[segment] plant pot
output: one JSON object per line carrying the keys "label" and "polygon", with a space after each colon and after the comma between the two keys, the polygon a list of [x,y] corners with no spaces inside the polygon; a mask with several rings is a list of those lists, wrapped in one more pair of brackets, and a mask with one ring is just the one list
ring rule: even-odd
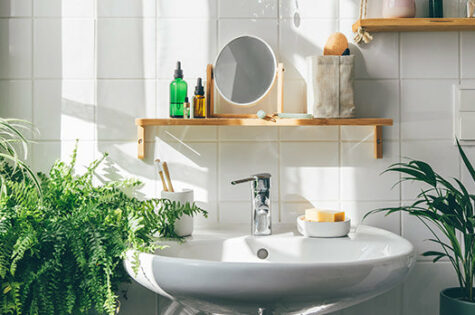
{"label": "plant pot", "polygon": [[448,288],[440,292],[440,315],[471,315],[475,314],[475,303],[462,300],[461,299],[463,292],[461,288],[457,287],[458,288]]}
{"label": "plant pot", "polygon": [[[161,191],[161,197],[173,201],[179,202],[183,204],[187,202],[193,203],[194,197],[193,190],[187,189],[182,190],[184,191],[178,192],[169,192]],[[192,234],[193,230],[193,216],[184,215],[175,222],[175,233],[179,236],[188,236]]]}

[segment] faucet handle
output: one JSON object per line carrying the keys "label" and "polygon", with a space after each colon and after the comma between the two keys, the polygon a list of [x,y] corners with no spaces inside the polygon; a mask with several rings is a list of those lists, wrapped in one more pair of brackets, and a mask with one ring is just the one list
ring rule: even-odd
{"label": "faucet handle", "polygon": [[255,179],[254,177],[250,177],[248,178],[232,181],[231,184],[234,185],[235,185],[247,182],[254,181]]}
{"label": "faucet handle", "polygon": [[250,177],[238,180],[232,181],[231,184],[234,185],[252,181],[257,181],[261,179],[270,179],[271,175],[272,174],[266,173],[259,173],[261,174],[257,174],[253,175]]}

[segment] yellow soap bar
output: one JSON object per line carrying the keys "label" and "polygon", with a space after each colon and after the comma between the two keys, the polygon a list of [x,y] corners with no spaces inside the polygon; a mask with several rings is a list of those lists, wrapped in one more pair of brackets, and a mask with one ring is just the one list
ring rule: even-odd
{"label": "yellow soap bar", "polygon": [[345,221],[345,212],[343,211],[327,210],[321,210],[314,208],[310,209],[305,210],[305,220],[307,221],[322,222],[336,222]]}
{"label": "yellow soap bar", "polygon": [[305,210],[305,220],[308,221],[314,221],[314,222],[318,221],[318,210],[316,208],[313,208]]}

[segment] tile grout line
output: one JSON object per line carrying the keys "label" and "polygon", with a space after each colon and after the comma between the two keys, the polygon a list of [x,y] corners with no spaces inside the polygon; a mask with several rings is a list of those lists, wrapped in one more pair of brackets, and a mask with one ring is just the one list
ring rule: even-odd
{"label": "tile grout line", "polygon": [[[399,153],[398,162],[400,163],[402,160],[402,93],[401,72],[402,54],[401,37],[401,33],[398,33],[398,54],[399,52],[398,61],[398,108],[399,140],[398,142],[399,146]],[[404,297],[404,287],[405,286],[401,285],[399,300],[399,309],[398,314],[403,315]],[[402,213],[399,213],[399,233],[402,237],[403,233],[403,226]],[[402,206],[402,185],[400,185],[399,190],[399,206]],[[402,175],[399,173],[399,180],[401,180]]]}
{"label": "tile grout line", "polygon": [[[220,194],[221,188],[219,184],[219,180],[221,173],[221,167],[220,152],[221,148],[220,137],[220,128],[217,126],[215,127],[216,131],[216,177],[216,210],[217,216],[216,221],[217,219],[218,225],[221,221],[221,210],[220,206],[221,202],[221,198]],[[215,50],[216,48],[215,55],[219,49],[219,20],[220,20],[219,16],[219,12],[220,2],[216,1],[214,26],[216,30],[215,35],[215,41],[216,43]]]}
{"label": "tile grout line", "polygon": [[[35,104],[35,85],[36,87],[34,68],[34,54],[35,50],[34,45],[34,29],[35,31],[34,25],[35,5],[35,1],[32,1],[31,4],[32,5],[31,10],[31,16],[29,18],[31,25],[31,67],[30,71],[31,89],[31,116],[33,127],[34,127],[35,116],[34,112]],[[32,149],[32,159],[31,157],[33,168],[36,169],[36,164],[34,156],[35,156],[35,152],[37,148],[32,144],[31,151]],[[31,134],[33,140],[38,136],[32,135]]]}

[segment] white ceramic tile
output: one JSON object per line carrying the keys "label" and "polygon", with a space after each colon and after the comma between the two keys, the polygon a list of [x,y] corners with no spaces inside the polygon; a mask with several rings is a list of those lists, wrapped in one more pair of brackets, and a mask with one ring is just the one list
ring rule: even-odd
{"label": "white ceramic tile", "polygon": [[401,115],[402,119],[401,132],[401,139],[406,140],[450,139],[453,139],[453,85],[458,82],[454,80],[401,80]]}
{"label": "white ceramic tile", "polygon": [[[460,178],[459,169],[459,155],[457,149],[452,140],[425,140],[423,141],[402,141],[401,146],[401,155],[404,162],[409,161],[406,159],[415,159],[423,161],[430,164],[432,168],[442,176],[448,179],[452,177]],[[402,200],[413,200],[423,189],[428,187],[420,184],[421,183],[405,182],[402,185]]]}
{"label": "white ceramic tile", "polygon": [[399,146],[398,142],[390,141],[384,141],[384,155],[382,159],[374,159],[374,147],[373,143],[341,143],[341,168],[340,173],[341,193],[341,200],[372,201],[378,201],[399,200],[399,187],[391,188],[400,179],[397,174],[381,174],[388,166],[399,161]]}
{"label": "white ceramic tile", "polygon": [[329,209],[340,209],[340,203],[337,201],[305,201],[301,202],[282,202],[281,217],[281,223],[296,223],[296,219],[301,215],[305,215],[305,210],[310,208]]}
{"label": "white ceramic tile", "polygon": [[61,160],[67,163],[70,163],[73,152],[77,147],[77,155],[76,159],[75,170],[76,174],[82,174],[86,172],[88,167],[95,161],[96,156],[96,152],[95,143],[91,141],[61,141]]}
{"label": "white ceramic tile", "polygon": [[247,17],[250,18],[277,18],[278,6],[278,0],[262,0],[258,1],[252,0],[242,0],[238,1],[232,0],[219,0],[219,17],[223,18],[237,18],[235,17],[243,18]]}
{"label": "white ceramic tile", "polygon": [[98,158],[102,157],[105,152],[109,154],[105,161],[100,165],[95,173],[97,184],[113,180],[137,179],[141,181],[143,185],[133,192],[136,197],[140,199],[147,198],[156,198],[159,196],[157,191],[158,175],[154,163],[154,145],[146,143],[146,154],[145,159],[141,160],[137,158],[137,145],[135,141],[131,142],[105,141],[99,141],[97,144],[96,154]]}
{"label": "white ceramic tile", "polygon": [[402,299],[402,285],[398,285],[398,286],[391,290],[378,296],[341,311],[342,315],[382,315],[380,314],[389,315],[400,315],[402,307],[401,303]]}
{"label": "white ceramic tile", "polygon": [[[435,239],[435,237],[421,220],[414,216],[412,216],[406,213],[402,213],[402,236],[411,242],[414,246],[418,255],[417,259],[420,261],[432,261],[434,257],[425,257],[421,255],[427,251],[443,251],[441,247],[433,242],[429,241],[429,239]],[[450,244],[449,240],[442,232],[438,230],[437,226],[431,222],[425,221],[432,230],[436,233],[437,237],[441,239],[444,243]],[[405,204],[410,204],[409,202],[405,202]],[[441,260],[447,260],[445,257]]]}
{"label": "white ceramic tile", "polygon": [[0,80],[0,117],[5,118],[13,118],[31,121],[32,119],[32,82],[28,80],[14,81]]}
{"label": "white ceramic tile", "polygon": [[194,78],[200,77],[206,78],[206,65],[213,63],[216,56],[216,20],[190,19],[159,19],[157,22],[157,71],[159,79],[164,79],[173,80],[173,75],[177,60],[182,61],[182,66],[185,80],[194,79],[188,82],[190,91],[196,82]]}
{"label": "white ceramic tile", "polygon": [[135,118],[149,118],[154,117],[155,111],[155,84],[154,80],[99,80],[97,84],[97,136],[98,140],[136,140],[136,133]]}
{"label": "white ceramic tile", "polygon": [[32,65],[31,61],[32,57],[32,43],[31,20],[27,19],[2,19],[0,22],[0,41],[3,43],[0,47],[0,78],[30,78],[32,70]]}
{"label": "white ceramic tile", "polygon": [[400,214],[397,213],[386,216],[385,213],[375,213],[370,215],[363,220],[364,216],[369,212],[376,209],[395,207],[399,206],[399,201],[341,201],[341,210],[345,212],[347,217],[351,219],[352,226],[358,226],[359,224],[368,225],[384,229],[390,231],[399,235],[401,233],[400,220]]}
{"label": "white ceramic tile", "polygon": [[302,126],[298,127],[279,127],[280,139],[284,141],[304,141],[302,140],[310,141],[338,141],[338,127],[332,126]]}
{"label": "white ceramic tile", "polygon": [[219,163],[218,167],[219,169],[219,197],[220,201],[250,201],[251,193],[249,184],[232,185],[231,182],[235,180],[249,177],[251,175],[261,173],[269,173],[272,175],[271,182],[271,200],[278,200],[278,168],[277,159],[278,157],[277,144],[273,142],[236,142],[234,143],[224,142],[219,144],[219,151],[218,155]]}
{"label": "white ceramic tile", "polygon": [[349,42],[349,47],[352,55],[355,55],[355,79],[397,79],[399,76],[399,42],[398,33],[380,33],[374,34],[374,40],[368,45],[356,45],[353,40],[352,25],[354,23],[354,19],[342,19],[340,22],[340,31],[345,34]]}
{"label": "white ceramic tile", "polygon": [[[340,18],[350,18],[354,20],[359,18],[360,1],[350,0],[340,0],[339,7],[339,14]],[[367,4],[367,18],[378,18],[382,17],[382,1],[373,1],[369,0]]]}
{"label": "white ceramic tile", "polygon": [[92,78],[94,77],[94,20],[76,20],[70,19],[66,20],[54,19],[39,19],[35,20],[34,41],[34,73],[36,78]]}
{"label": "white ceramic tile", "polygon": [[461,78],[475,78],[475,57],[474,59],[475,51],[475,32],[461,32],[461,50],[460,55],[461,53]]}
{"label": "white ceramic tile", "polygon": [[288,0],[284,1],[280,1],[280,10],[279,12],[281,17],[298,19],[303,18],[338,18],[338,1],[316,0]]}
{"label": "white ceramic tile", "polygon": [[34,4],[34,12],[35,16],[40,17],[94,17],[94,0],[33,0]]}
{"label": "white ceramic tile", "polygon": [[159,18],[215,18],[217,15],[217,0],[158,0],[157,5],[157,13]]}
{"label": "white ceramic tile", "polygon": [[31,16],[32,12],[32,0],[0,0],[0,17],[22,17]]}
{"label": "white ceramic tile", "polygon": [[156,9],[156,5],[155,0],[97,0],[97,13],[98,17],[155,17]]}
{"label": "white ceramic tile", "polygon": [[156,94],[156,118],[169,118],[170,98],[169,96],[170,92],[170,84],[173,79],[171,75],[169,79],[157,80]]}
{"label": "white ceramic tile", "polygon": [[[429,17],[429,1],[421,0],[416,0],[416,17],[419,17],[424,18]],[[448,1],[443,1],[446,2]]]}
{"label": "white ceramic tile", "polygon": [[[33,168],[35,171],[48,173],[56,160],[61,160],[67,163],[71,162],[71,156],[76,145],[76,141],[47,141],[45,142],[38,142],[33,144]],[[92,142],[84,142],[82,141],[78,143],[77,160],[75,171],[79,174],[83,173],[88,165],[94,161],[95,152],[94,143]]]}
{"label": "white ceramic tile", "polygon": [[99,78],[151,78],[155,77],[155,21],[152,19],[118,19],[99,19],[97,23],[97,40],[98,44],[97,53],[97,74]]}
{"label": "white ceramic tile", "polygon": [[402,314],[407,315],[439,315],[439,297],[440,291],[446,288],[457,286],[457,277],[450,263],[443,262],[439,262],[435,264],[426,262],[428,263],[417,263],[405,282],[403,289],[403,309]]}
{"label": "white ceramic tile", "polygon": [[[217,201],[210,201],[206,202],[200,201],[196,201],[196,205],[207,211],[208,215],[208,217],[207,218],[201,215],[197,216],[194,217],[194,227],[198,229],[215,228],[218,222],[218,218]],[[157,184],[160,190],[161,185],[160,182],[159,184]]]}
{"label": "white ceramic tile", "polygon": [[[196,201],[211,203],[217,200],[217,171],[216,167],[217,163],[217,143],[192,143],[188,142],[184,143],[166,142],[160,141],[157,145],[157,149],[154,157],[167,162],[174,189],[178,191],[186,188],[194,190],[194,197]],[[161,182],[157,183],[159,191],[163,189]],[[216,219],[216,214],[211,215]]]}
{"label": "white ceramic tile", "polygon": [[[399,140],[399,82],[396,80],[356,80],[354,84],[356,112],[356,117],[375,118],[391,118],[394,122],[393,126],[383,127],[383,131],[384,139]],[[364,140],[373,141],[374,128],[370,127],[365,127],[343,126],[341,129],[341,136],[343,140],[359,141]]]}
{"label": "white ceramic tile", "polygon": [[458,78],[458,66],[459,62],[458,49],[458,32],[431,32],[427,33],[411,32],[406,33],[401,33],[401,76],[404,78]]}
{"label": "white ceramic tile", "polygon": [[[461,180],[462,182],[469,192],[473,194],[475,191],[475,181],[471,176],[467,168],[463,162],[461,158],[460,157],[461,169]],[[462,148],[465,153],[471,164],[475,167],[475,147],[471,146],[463,146],[463,148]]]}
{"label": "white ceramic tile", "polygon": [[294,80],[285,78],[284,74],[284,112],[291,113],[307,113],[307,89],[305,80],[303,79]]}
{"label": "white ceramic tile", "polygon": [[444,17],[460,17],[459,12],[459,5],[461,5],[464,7],[466,7],[466,0],[465,3],[462,3],[462,0],[456,0],[452,1],[448,0],[450,1],[444,1],[443,4],[443,9]]}
{"label": "white ceramic tile", "polygon": [[[155,133],[156,137],[168,142],[172,142],[191,141],[200,142],[205,141],[212,142],[217,140],[217,127],[211,126],[210,127],[206,126],[164,126],[157,129]],[[150,131],[154,130],[152,127]]]}
{"label": "white ceramic tile", "polygon": [[281,199],[287,201],[339,200],[339,190],[338,143],[324,142],[286,142],[280,144],[281,150],[280,152],[281,166],[280,174],[281,178]]}
{"label": "white ceramic tile", "polygon": [[337,31],[338,25],[336,20],[330,19],[303,19],[299,21],[292,19],[282,19],[279,24],[280,30],[280,40],[279,42],[280,58],[286,69],[285,76],[291,79],[305,79],[307,72],[306,57],[322,54],[324,45],[328,38],[332,33]]}
{"label": "white ceramic tile", "polygon": [[355,19],[359,18],[359,10],[360,6],[358,5],[361,4],[357,1],[351,0],[339,0],[339,17],[342,18],[348,18]]}
{"label": "white ceramic tile", "polygon": [[94,140],[95,130],[94,81],[85,80],[75,81],[47,80],[36,80],[34,88],[34,100],[33,113],[35,127],[39,129],[38,139],[47,140],[73,140],[77,139],[86,140]]}
{"label": "white ceramic tile", "polygon": [[224,127],[219,127],[219,139],[222,141],[238,140],[239,141],[262,141],[277,140],[278,134],[278,128],[267,128],[247,126],[228,126]]}
{"label": "white ceramic tile", "polygon": [[[219,204],[220,222],[226,224],[247,224],[251,228],[252,212],[252,203],[247,201],[245,202],[222,202]],[[271,219],[272,223],[277,223],[279,220],[279,211],[278,202],[271,202]]]}
{"label": "white ceramic tile", "polygon": [[251,35],[256,36],[267,42],[273,49],[277,55],[278,49],[278,38],[277,34],[278,26],[276,19],[221,19],[218,24],[219,26],[219,33],[218,48],[220,49],[236,37],[244,35]]}

